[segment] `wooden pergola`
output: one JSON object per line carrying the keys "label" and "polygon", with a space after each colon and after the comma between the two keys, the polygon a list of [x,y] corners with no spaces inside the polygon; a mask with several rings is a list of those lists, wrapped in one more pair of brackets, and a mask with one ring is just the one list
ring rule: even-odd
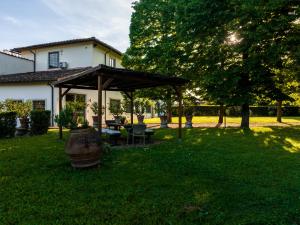
{"label": "wooden pergola", "polygon": [[[60,79],[52,84],[59,89],[59,112],[62,112],[62,98],[72,89],[79,89],[98,90],[98,129],[100,136],[102,132],[102,108],[102,91],[120,91],[125,93],[130,100],[131,114],[131,124],[133,124],[133,102],[134,100],[133,95],[134,91],[138,89],[158,87],[161,86],[169,86],[173,87],[176,93],[179,106],[178,111],[179,121],[178,134],[178,138],[182,139],[182,86],[189,82],[188,80],[182,78],[162,76],[162,75],[135,71],[126,69],[114,68],[103,65],[99,65],[99,66],[91,68],[75,74]],[[59,136],[62,140],[62,127],[60,124],[59,129]]]}

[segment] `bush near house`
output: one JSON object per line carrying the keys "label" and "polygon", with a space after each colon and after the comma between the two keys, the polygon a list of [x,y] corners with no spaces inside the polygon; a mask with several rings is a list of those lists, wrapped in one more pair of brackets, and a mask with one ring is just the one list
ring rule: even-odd
{"label": "bush near house", "polygon": [[17,113],[15,112],[1,112],[0,115],[0,138],[10,137],[14,137],[16,129],[16,121]]}
{"label": "bush near house", "polygon": [[44,111],[32,111],[30,115],[31,120],[30,124],[31,126],[31,134],[34,135],[39,135],[46,134],[48,131],[49,126],[50,122],[50,118],[51,112],[48,110]]}
{"label": "bush near house", "polygon": [[[204,106],[191,106],[191,110],[193,110],[195,116],[217,116],[219,112],[219,106],[211,105],[206,105]],[[253,116],[276,116],[276,106],[250,106],[250,115]],[[282,106],[283,116],[300,116],[300,107],[296,107],[287,106],[283,107]],[[240,116],[241,114],[241,107],[239,106],[229,106],[231,107],[226,107],[226,115],[229,116]],[[174,107],[172,111],[173,116],[178,116],[178,108]]]}

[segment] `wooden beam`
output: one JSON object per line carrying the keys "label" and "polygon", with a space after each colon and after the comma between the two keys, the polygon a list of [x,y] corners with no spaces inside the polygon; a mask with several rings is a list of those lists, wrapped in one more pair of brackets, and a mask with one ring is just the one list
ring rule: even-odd
{"label": "wooden beam", "polygon": [[129,93],[128,91],[124,91],[125,95],[130,99],[132,99],[133,95],[132,97],[132,92]]}
{"label": "wooden beam", "polygon": [[[63,88],[59,87],[59,115],[61,114],[62,110],[62,97],[63,99],[62,93],[62,89]],[[63,137],[62,128],[62,124],[59,124],[59,139],[62,139]]]}
{"label": "wooden beam", "polygon": [[105,81],[102,87],[104,89],[106,89],[114,79],[110,78],[109,79]]}
{"label": "wooden beam", "polygon": [[103,91],[102,82],[102,76],[98,76],[98,130],[100,138],[101,141],[102,131],[102,89]]}
{"label": "wooden beam", "polygon": [[68,89],[67,87],[67,91],[66,89],[62,94],[62,98],[63,97],[71,90],[70,86]]}

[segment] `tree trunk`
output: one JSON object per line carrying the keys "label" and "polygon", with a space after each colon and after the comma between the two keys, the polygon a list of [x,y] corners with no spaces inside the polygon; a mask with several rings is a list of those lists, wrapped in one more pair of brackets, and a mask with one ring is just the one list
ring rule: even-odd
{"label": "tree trunk", "polygon": [[225,108],[223,104],[221,104],[219,110],[219,115],[218,124],[222,124],[223,122],[225,112]]}
{"label": "tree trunk", "polygon": [[172,121],[172,104],[169,100],[167,103],[167,117],[168,123],[171,123]]}
{"label": "tree trunk", "polygon": [[250,104],[246,103],[242,105],[241,113],[242,117],[241,124],[241,128],[249,128],[249,118],[250,114],[249,105]]}
{"label": "tree trunk", "polygon": [[282,123],[282,102],[283,101],[279,100],[277,102],[277,122]]}

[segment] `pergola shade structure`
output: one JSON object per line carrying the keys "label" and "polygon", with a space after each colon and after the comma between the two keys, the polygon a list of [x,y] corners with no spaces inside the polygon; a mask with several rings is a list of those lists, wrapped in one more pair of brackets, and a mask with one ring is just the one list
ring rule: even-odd
{"label": "pergola shade structure", "polygon": [[[114,68],[103,65],[96,66],[98,67],[89,68],[85,70],[60,79],[52,84],[59,89],[59,110],[61,113],[62,107],[62,99],[64,95],[68,93],[69,90],[74,89],[81,89],[98,90],[98,115],[103,115],[102,114],[102,91],[122,91],[131,99],[131,123],[133,123],[133,92],[138,89],[150,88],[164,86],[172,86],[175,90],[178,97],[179,109],[179,138],[182,137],[181,129],[182,125],[181,116],[182,118],[182,94],[181,87],[189,81],[183,78],[162,76],[163,75],[135,71],[126,69]],[[102,117],[98,116],[98,128],[101,135]],[[62,138],[62,128],[60,125],[60,138]],[[67,89],[62,93],[63,88]]]}

